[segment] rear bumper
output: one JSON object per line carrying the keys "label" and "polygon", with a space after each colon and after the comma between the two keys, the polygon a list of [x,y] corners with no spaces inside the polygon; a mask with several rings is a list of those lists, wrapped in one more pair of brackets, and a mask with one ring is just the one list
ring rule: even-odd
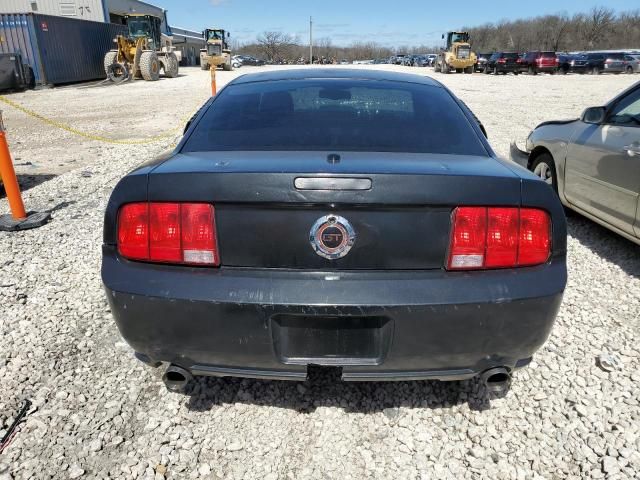
{"label": "rear bumper", "polygon": [[[340,365],[344,380],[403,380],[430,379],[449,380],[470,378],[491,367],[502,366],[514,369],[524,365],[548,337],[559,307],[566,282],[566,258],[555,258],[547,265],[513,271],[454,273],[440,271],[408,271],[318,272],[224,268],[215,270],[143,264],[121,259],[109,246],[104,248],[102,276],[109,302],[120,332],[133,349],[154,361],[171,362],[189,370],[196,375],[236,376],[258,378],[305,380],[308,364]],[[378,354],[363,361],[351,358],[293,358],[285,353],[286,348],[302,348],[288,343],[301,340],[316,349],[333,348],[330,334],[318,338],[319,345],[300,336],[282,336],[283,325],[318,325],[325,321],[351,324],[374,322],[382,326],[377,333]]]}

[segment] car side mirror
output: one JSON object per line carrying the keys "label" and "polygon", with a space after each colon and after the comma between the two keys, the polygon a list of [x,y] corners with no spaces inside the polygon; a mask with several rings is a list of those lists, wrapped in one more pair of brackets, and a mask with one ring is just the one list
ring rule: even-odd
{"label": "car side mirror", "polygon": [[603,123],[605,119],[606,113],[606,107],[591,107],[586,109],[583,113],[581,118],[582,122],[590,124],[596,124],[598,125]]}

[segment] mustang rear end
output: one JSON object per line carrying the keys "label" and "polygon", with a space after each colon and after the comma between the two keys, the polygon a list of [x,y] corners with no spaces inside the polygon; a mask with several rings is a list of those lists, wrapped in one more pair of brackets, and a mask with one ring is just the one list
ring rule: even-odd
{"label": "mustang rear end", "polygon": [[114,190],[105,217],[102,278],[119,330],[141,359],[151,364],[169,363],[164,382],[179,391],[193,375],[233,376],[304,381],[309,365],[341,367],[343,380],[459,380],[481,375],[492,390],[506,387],[514,370],[526,365],[551,332],[566,283],[566,226],[562,207],[547,185],[521,167],[497,160],[472,113],[440,84],[424,77],[369,71],[304,70],[252,75],[238,78],[204,106],[174,152],[127,175]]}

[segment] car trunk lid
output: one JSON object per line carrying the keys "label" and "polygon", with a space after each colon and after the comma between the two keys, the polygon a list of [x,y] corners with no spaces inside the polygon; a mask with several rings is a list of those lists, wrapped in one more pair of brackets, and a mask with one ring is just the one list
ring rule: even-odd
{"label": "car trunk lid", "polygon": [[[273,268],[299,268],[321,270],[344,269],[443,269],[449,242],[451,210],[459,205],[520,205],[520,179],[498,160],[488,157],[443,155],[380,153],[287,152],[208,152],[178,155],[156,168],[149,176],[149,200],[202,202],[215,203],[219,247],[222,266]],[[312,245],[312,227],[324,216],[343,217],[355,231],[355,244],[343,258],[328,259],[318,254]]]}

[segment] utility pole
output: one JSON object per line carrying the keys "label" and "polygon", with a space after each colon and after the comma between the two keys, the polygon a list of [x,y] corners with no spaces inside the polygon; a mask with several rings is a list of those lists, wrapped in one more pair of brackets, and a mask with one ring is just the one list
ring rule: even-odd
{"label": "utility pole", "polygon": [[313,64],[313,25],[312,18],[310,15],[310,36],[309,34],[310,41],[310,45],[309,56],[310,64]]}

